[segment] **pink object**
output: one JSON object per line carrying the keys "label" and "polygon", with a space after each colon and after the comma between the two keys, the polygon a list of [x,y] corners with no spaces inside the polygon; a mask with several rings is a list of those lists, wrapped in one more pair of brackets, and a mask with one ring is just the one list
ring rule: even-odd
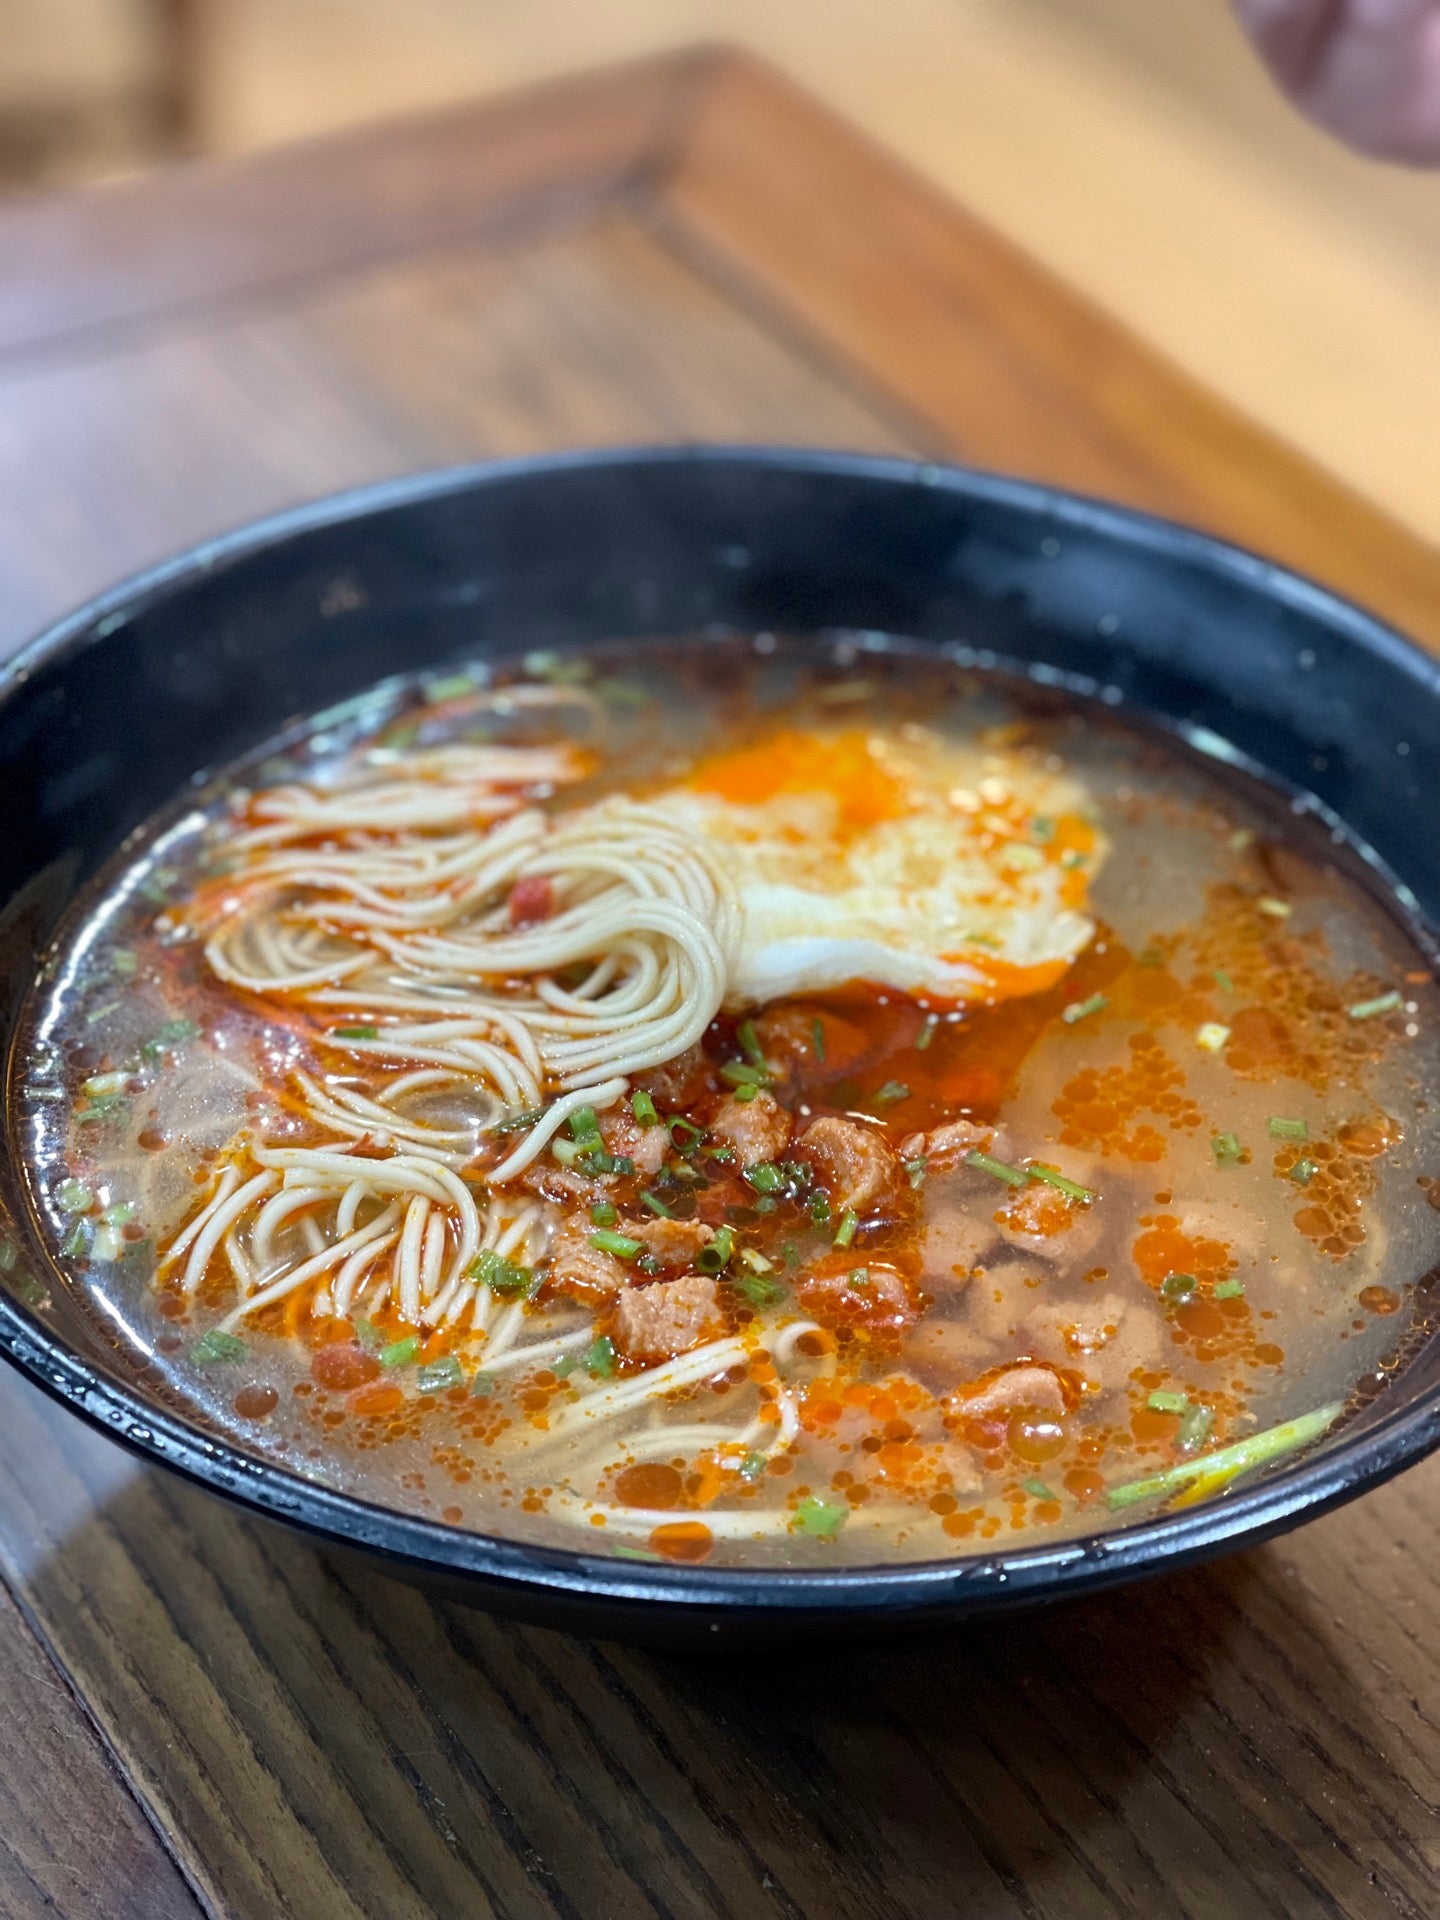
{"label": "pink object", "polygon": [[1307,116],[1354,147],[1373,156],[1418,165],[1440,165],[1440,0],[1233,0],[1238,16],[1277,80]]}

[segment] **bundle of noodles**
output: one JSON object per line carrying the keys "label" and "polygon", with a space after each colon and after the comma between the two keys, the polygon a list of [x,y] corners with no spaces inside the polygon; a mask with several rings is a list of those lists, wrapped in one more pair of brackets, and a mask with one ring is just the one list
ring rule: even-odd
{"label": "bundle of noodles", "polygon": [[486,1367],[499,1339],[515,1337],[523,1300],[495,1315],[488,1254],[522,1272],[544,1253],[548,1222],[536,1206],[486,1197],[515,1181],[576,1109],[613,1107],[633,1074],[668,1060],[698,1039],[721,1006],[740,931],[739,900],[701,842],[655,809],[615,798],[552,816],[533,802],[584,771],[572,749],[487,746],[416,751],[393,763],[375,754],[328,787],[293,784],[253,798],[243,830],[227,839],[227,875],[188,910],[214,975],[278,1011],[302,1010],[314,1019],[315,1071],[295,1073],[292,1106],[306,1122],[299,1144],[237,1139],[213,1194],[167,1249],[162,1262],[192,1294],[222,1260],[240,1298],[226,1326],[302,1292],[318,1315],[384,1311],[421,1330],[467,1327],[488,1334]]}

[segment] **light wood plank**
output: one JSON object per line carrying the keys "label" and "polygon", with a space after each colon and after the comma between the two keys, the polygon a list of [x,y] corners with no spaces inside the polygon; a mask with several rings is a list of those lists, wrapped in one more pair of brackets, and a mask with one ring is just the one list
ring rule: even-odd
{"label": "light wood plank", "polygon": [[72,1693],[8,1595],[0,1589],[0,1912],[9,1920],[200,1920],[201,1909],[125,1784]]}
{"label": "light wood plank", "polygon": [[690,62],[642,62],[598,80],[563,81],[482,107],[468,106],[242,157],[193,162],[136,180],[0,206],[0,356],[46,350],[201,303],[243,297],[474,236],[494,223],[585,218],[647,168],[672,134],[691,85]]}
{"label": "light wood plank", "polygon": [[584,232],[550,236],[522,248],[461,247],[295,291],[288,300],[158,328],[111,353],[0,374],[0,654],[99,588],[204,537],[307,498],[426,467],[563,446],[700,439],[800,440],[878,449],[906,446],[904,416],[852,390],[835,370],[813,366],[633,224],[619,218]]}
{"label": "light wood plank", "polygon": [[960,457],[1118,499],[1190,521],[1257,549],[1366,602],[1429,645],[1440,644],[1440,559],[1435,550],[1194,384],[992,232],[857,137],[852,129],[755,62],[737,56],[719,68],[664,191],[678,245],[690,244],[739,295],[765,302],[946,439]]}

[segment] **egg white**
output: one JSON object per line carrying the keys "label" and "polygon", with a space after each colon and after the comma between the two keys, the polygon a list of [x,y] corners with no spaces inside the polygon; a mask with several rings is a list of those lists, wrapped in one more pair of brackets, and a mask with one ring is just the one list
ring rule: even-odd
{"label": "egg white", "polygon": [[[732,1003],[757,1003],[861,981],[956,1001],[977,1001],[1024,989],[1022,968],[1038,987],[1050,984],[1093,938],[1094,922],[1073,903],[1084,890],[1073,870],[1048,852],[1040,829],[1063,816],[1088,816],[1094,811],[1080,783],[1013,754],[967,750],[913,726],[903,736],[876,735],[868,750],[904,790],[901,814],[846,832],[841,797],[826,791],[777,793],[758,804],[741,804],[698,786],[676,786],[657,798],[667,814],[702,837],[739,889],[745,922],[729,983]],[[1083,864],[1092,876],[1106,851],[1098,832]]]}

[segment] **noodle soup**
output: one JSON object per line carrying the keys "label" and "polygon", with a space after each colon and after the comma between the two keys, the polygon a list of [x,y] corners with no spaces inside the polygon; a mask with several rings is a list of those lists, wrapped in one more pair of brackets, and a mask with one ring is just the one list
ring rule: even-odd
{"label": "noodle soup", "polygon": [[758,637],[479,665],[436,682],[386,685],[279,742],[147,834],[73,917],[34,994],[22,1117],[37,1212],[62,1271],[115,1336],[158,1367],[193,1417],[327,1485],[483,1532],[668,1561],[815,1565],[940,1557],[1079,1534],[1209,1496],[1324,1434],[1393,1365],[1439,1245],[1435,998],[1431,971],[1328,834],[1186,750],[895,644]]}

